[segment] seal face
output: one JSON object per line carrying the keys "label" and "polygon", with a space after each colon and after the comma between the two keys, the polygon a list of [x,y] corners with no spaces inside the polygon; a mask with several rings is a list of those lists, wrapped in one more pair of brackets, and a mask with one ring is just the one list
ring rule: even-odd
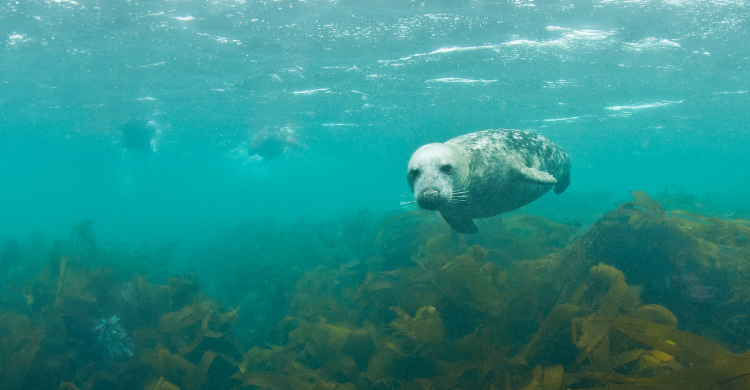
{"label": "seal face", "polygon": [[551,188],[558,194],[563,192],[569,184],[571,163],[567,154],[563,149],[542,136],[526,131],[502,129],[481,131],[460,136],[443,143],[435,143],[422,146],[413,154],[408,164],[407,179],[418,206],[424,209],[438,211],[452,228],[464,234],[472,234],[478,231],[474,218],[485,218],[514,210],[537,199]]}

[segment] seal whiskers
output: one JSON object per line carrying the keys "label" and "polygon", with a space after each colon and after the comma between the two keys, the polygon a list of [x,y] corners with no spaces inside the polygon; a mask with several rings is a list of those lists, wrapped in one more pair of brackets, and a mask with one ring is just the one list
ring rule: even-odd
{"label": "seal whiskers", "polygon": [[451,199],[455,199],[458,201],[466,201],[469,195],[469,193],[468,189],[454,189],[453,191],[452,189]]}
{"label": "seal whiskers", "polygon": [[401,201],[400,204],[403,207],[407,210],[412,211],[417,209],[416,201],[413,197],[408,194],[402,194],[402,197],[411,199],[407,201]]}
{"label": "seal whiskers", "polygon": [[456,207],[460,203],[467,201],[469,192],[468,189],[462,189],[456,189],[452,190],[450,201],[449,199],[446,206],[450,207]]}
{"label": "seal whiskers", "polygon": [[399,204],[407,210],[411,211],[417,209],[416,202],[414,201],[403,201]]}

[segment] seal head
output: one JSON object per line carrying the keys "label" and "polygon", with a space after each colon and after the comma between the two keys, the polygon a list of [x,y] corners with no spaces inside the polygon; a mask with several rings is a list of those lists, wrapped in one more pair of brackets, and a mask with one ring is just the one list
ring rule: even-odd
{"label": "seal head", "polygon": [[441,143],[432,143],[420,147],[412,156],[408,164],[407,175],[408,183],[414,194],[416,203],[421,208],[434,211],[446,208],[458,201],[457,196],[466,185],[466,179],[468,175],[468,161],[461,151],[449,145]]}

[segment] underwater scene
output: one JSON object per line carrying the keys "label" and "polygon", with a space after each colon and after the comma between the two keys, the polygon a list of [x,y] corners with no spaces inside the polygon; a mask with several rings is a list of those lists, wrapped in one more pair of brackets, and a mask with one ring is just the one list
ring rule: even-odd
{"label": "underwater scene", "polygon": [[750,8],[745,0],[141,0],[6,0],[0,3],[0,390],[256,390],[375,390],[750,389]]}

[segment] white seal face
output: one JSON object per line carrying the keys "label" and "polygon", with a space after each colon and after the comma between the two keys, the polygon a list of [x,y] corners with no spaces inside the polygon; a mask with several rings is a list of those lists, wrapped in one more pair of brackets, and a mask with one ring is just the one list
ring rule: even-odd
{"label": "white seal face", "polygon": [[454,195],[458,195],[465,184],[466,166],[458,152],[451,146],[441,143],[435,143],[422,146],[413,154],[408,164],[407,175],[408,183],[414,194],[417,205],[421,208],[436,211],[454,202]]}

